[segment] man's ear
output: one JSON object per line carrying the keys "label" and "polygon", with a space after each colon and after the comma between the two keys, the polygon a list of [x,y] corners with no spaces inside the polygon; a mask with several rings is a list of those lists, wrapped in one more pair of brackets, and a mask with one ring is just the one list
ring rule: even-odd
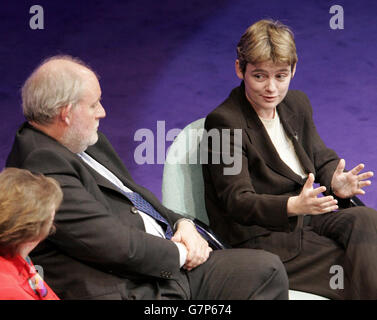
{"label": "man's ear", "polygon": [[293,78],[295,74],[296,70],[297,63],[296,63],[292,66],[291,77],[292,78]]}
{"label": "man's ear", "polygon": [[72,108],[72,104],[68,104],[68,105],[61,107],[59,115],[60,120],[65,123],[65,124],[69,126],[71,122],[71,116],[72,116],[71,112]]}
{"label": "man's ear", "polygon": [[242,80],[244,79],[244,76],[242,70],[241,70],[239,61],[238,58],[235,62],[235,71],[238,78]]}

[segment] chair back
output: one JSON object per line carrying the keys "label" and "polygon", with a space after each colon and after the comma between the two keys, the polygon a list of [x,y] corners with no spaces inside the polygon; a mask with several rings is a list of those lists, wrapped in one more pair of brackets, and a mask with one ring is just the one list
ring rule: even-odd
{"label": "chair back", "polygon": [[208,225],[209,221],[205,207],[204,190],[204,182],[202,174],[202,167],[200,161],[200,142],[202,138],[204,130],[204,123],[205,119],[201,118],[187,125],[177,136],[168,150],[163,172],[162,193],[162,202],[164,206],[178,213],[196,218]]}

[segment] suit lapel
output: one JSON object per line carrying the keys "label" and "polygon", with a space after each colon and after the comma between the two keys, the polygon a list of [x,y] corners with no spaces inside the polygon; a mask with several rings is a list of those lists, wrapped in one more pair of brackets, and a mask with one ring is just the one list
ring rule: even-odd
{"label": "suit lapel", "polygon": [[302,122],[287,104],[284,100],[278,106],[277,108],[282,124],[287,135],[291,140],[293,144],[295,151],[304,170],[307,174],[312,172],[315,176],[315,169],[313,163],[302,146],[302,137],[298,134],[303,131],[299,129],[301,125],[302,127]]}
{"label": "suit lapel", "polygon": [[[245,95],[243,86],[241,84],[241,90],[240,103],[243,115],[246,120],[247,127],[246,132],[252,143],[260,154],[270,169],[302,185],[304,183],[303,179],[282,161],[267,132],[263,124],[247,99]],[[298,157],[306,172],[313,172],[314,169],[305,151],[295,137],[299,131],[295,127],[297,122],[296,115],[286,108],[286,105],[283,101],[277,108],[280,118],[288,136],[292,141]]]}
{"label": "suit lapel", "polygon": [[[108,188],[120,193],[119,189],[107,179],[104,177],[79,157],[78,156],[79,159],[82,163],[87,169],[94,178],[97,184],[97,185]],[[103,165],[108,169],[111,171],[107,166],[105,163],[101,162],[100,161],[97,157],[97,160],[93,155],[88,153],[90,156]]]}
{"label": "suit lapel", "polygon": [[[85,152],[98,162],[108,169],[110,171],[128,188],[132,191],[136,192],[143,196],[148,201],[150,201],[145,195],[143,190],[141,186],[137,185],[133,180],[127,178],[123,172],[106,157],[103,153],[99,151],[94,148],[88,148]],[[118,188],[118,187],[111,183],[108,179],[104,177],[95,170],[90,166],[83,161],[85,165],[90,171],[93,175],[98,185],[111,189],[123,195]]]}
{"label": "suit lapel", "polygon": [[[172,226],[174,226],[169,216],[165,214],[164,210],[160,207],[158,202],[154,199],[152,194],[150,195],[146,192],[144,188],[137,184],[131,179],[129,179],[125,176],[129,176],[128,172],[126,174],[121,171],[115,163],[115,164],[104,155],[104,153],[94,147],[90,147],[85,152],[94,159],[105,167],[110,171],[128,188],[132,191],[139,194],[155,208],[163,217],[167,219]],[[89,170],[96,181],[98,185],[115,191],[117,192],[128,201],[130,201],[117,187],[106,178],[104,177],[84,161],[80,159]]]}

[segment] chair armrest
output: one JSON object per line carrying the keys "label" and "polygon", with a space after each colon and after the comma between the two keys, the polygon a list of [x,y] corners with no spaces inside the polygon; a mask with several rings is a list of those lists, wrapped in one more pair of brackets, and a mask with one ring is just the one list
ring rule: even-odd
{"label": "chair armrest", "polygon": [[198,231],[208,243],[210,247],[214,250],[230,249],[232,247],[223,241],[216,235],[214,233],[207,225],[195,217],[194,219],[192,219]]}
{"label": "chair armrest", "polygon": [[365,204],[357,197],[355,196],[351,198],[350,201],[352,207],[357,206],[365,206]]}

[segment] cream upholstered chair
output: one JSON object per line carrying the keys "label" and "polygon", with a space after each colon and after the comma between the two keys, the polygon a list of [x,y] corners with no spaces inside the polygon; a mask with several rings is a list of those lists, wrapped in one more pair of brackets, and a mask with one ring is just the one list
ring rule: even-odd
{"label": "cream upholstered chair", "polygon": [[[202,118],[191,123],[183,129],[173,142],[168,151],[164,167],[162,189],[162,202],[164,206],[178,213],[190,216],[199,220],[208,226],[209,222],[205,206],[204,195],[204,183],[202,175],[202,168],[199,159],[199,145],[203,134],[205,118]],[[328,300],[327,298],[304,292],[289,290],[289,296],[291,300]]]}

